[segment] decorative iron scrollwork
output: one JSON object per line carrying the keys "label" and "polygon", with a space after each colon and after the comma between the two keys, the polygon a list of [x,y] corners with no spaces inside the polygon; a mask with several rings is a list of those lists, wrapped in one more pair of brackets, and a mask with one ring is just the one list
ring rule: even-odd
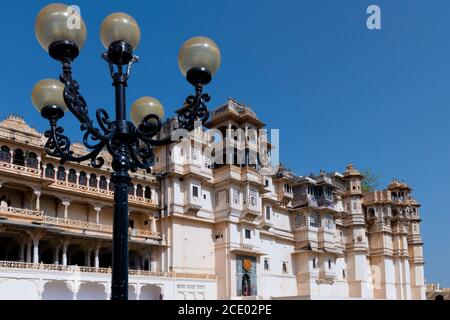
{"label": "decorative iron scrollwork", "polygon": [[[98,128],[94,126],[93,122],[89,117],[87,103],[79,91],[79,83],[72,78],[71,61],[64,61],[62,73],[59,78],[64,85],[64,100],[69,110],[80,122],[80,129],[83,134],[82,144],[90,151],[83,155],[75,155],[71,148],[71,141],[64,133],[64,129],[57,125],[58,118],[49,118],[51,128],[44,133],[47,140],[45,147],[48,154],[59,158],[62,164],[66,161],[81,162],[89,159],[92,166],[98,168],[104,164],[104,158],[99,155],[105,147],[113,157],[120,157],[125,152],[129,153],[128,164],[131,171],[135,171],[139,168],[149,171],[155,160],[154,147],[170,144],[171,140],[170,136],[158,140],[153,138],[161,131],[163,121],[156,115],[149,115],[145,117],[139,127],[134,126],[131,122],[127,122],[127,142],[126,147],[115,138],[118,133],[118,122],[111,120],[106,110],[100,108],[96,112],[96,117]],[[202,93],[203,87],[199,84],[195,89],[195,95],[191,95],[186,98],[183,108],[177,111],[179,126],[190,131],[194,128],[195,121],[206,122],[209,118],[209,112],[206,104],[212,98],[206,93]],[[125,83],[129,76],[132,64],[138,62],[138,56],[133,57],[126,67],[124,73],[122,65],[117,66],[117,71],[114,71],[114,65],[108,58],[106,53],[101,56],[107,61],[113,81],[121,81]]]}
{"label": "decorative iron scrollwork", "polygon": [[180,127],[190,131],[194,128],[195,121],[200,121],[204,124],[209,118],[209,112],[206,103],[210,101],[211,97],[207,93],[203,93],[203,87],[199,85],[200,86],[196,86],[196,92],[195,96],[191,95],[186,98],[183,108],[177,111],[178,117],[178,122]]}

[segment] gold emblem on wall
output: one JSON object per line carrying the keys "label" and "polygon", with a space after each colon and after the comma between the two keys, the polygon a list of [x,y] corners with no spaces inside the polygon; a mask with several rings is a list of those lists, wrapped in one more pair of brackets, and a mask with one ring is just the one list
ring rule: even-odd
{"label": "gold emblem on wall", "polygon": [[252,261],[248,259],[243,259],[242,262],[242,267],[245,271],[250,272],[252,267]]}

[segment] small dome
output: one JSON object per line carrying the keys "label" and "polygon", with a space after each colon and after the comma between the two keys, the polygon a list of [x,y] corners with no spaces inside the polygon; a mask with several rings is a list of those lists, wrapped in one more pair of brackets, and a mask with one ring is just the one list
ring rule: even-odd
{"label": "small dome", "polygon": [[346,172],[345,170],[344,175],[345,177],[352,176],[358,176],[362,177],[361,172],[354,168],[354,167],[352,163],[349,163],[346,168]]}
{"label": "small dome", "polygon": [[388,186],[388,190],[401,189],[412,190],[406,183],[398,181],[398,180],[394,178],[390,183]]}

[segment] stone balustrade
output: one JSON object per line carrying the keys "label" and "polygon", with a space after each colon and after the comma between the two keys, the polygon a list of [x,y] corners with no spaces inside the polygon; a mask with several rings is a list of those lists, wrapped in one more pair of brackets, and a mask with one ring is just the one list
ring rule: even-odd
{"label": "stone balustrade", "polygon": [[39,178],[41,174],[41,170],[40,169],[27,166],[23,166],[7,162],[0,161],[0,169],[3,171],[9,172],[11,173],[29,176],[35,177]]}
{"label": "stone balustrade", "polygon": [[[64,272],[74,272],[87,273],[104,274],[108,275],[111,274],[111,268],[101,268],[70,265],[49,264],[37,263],[31,263],[15,261],[0,261],[0,270],[7,270],[16,271],[19,269],[26,271],[53,272],[51,271]],[[158,277],[175,278],[216,280],[217,278],[216,274],[192,273],[166,272],[157,272],[145,270],[129,270],[129,275],[136,276]]]}
{"label": "stone balustrade", "polygon": [[112,225],[100,224],[84,221],[68,219],[54,217],[48,216],[43,216],[43,221],[50,224],[66,227],[71,228],[82,229],[86,229],[96,231],[112,232]]}
{"label": "stone balustrade", "polygon": [[9,213],[11,215],[27,216],[34,217],[42,217],[43,215],[43,210],[36,210],[11,207],[0,207],[0,214],[3,212]]}
{"label": "stone balustrade", "polygon": [[[70,190],[79,191],[85,193],[91,194],[95,196],[100,196],[98,195],[104,196],[108,198],[113,199],[114,195],[114,191],[96,187],[92,187],[75,183],[68,182],[59,180],[56,180],[52,178],[47,178],[45,179],[54,181],[53,186],[60,187],[64,188],[65,190],[69,189]],[[154,200],[132,195],[128,195],[129,202],[136,204],[142,204],[144,203],[150,205],[156,206],[158,205]]]}
{"label": "stone balustrade", "polygon": [[[44,215],[44,210],[39,211],[35,210],[10,207],[0,207],[0,216],[4,216],[10,218],[37,221],[52,225],[80,230],[88,230],[96,232],[103,232],[111,234],[113,230],[112,225],[92,223],[92,222],[77,220],[48,216]],[[133,237],[144,238],[149,238],[160,239],[162,235],[158,232],[150,230],[134,229],[129,228],[129,235]]]}
{"label": "stone balustrade", "polygon": [[[75,182],[63,181],[53,178],[45,177],[41,169],[36,168],[28,166],[24,166],[15,164],[8,162],[0,161],[0,170],[15,174],[23,175],[36,178],[54,182],[51,186],[60,187],[67,189],[84,193],[88,193],[96,196],[100,195],[104,195],[108,198],[113,199],[114,193],[112,190],[103,189],[98,187],[92,187],[88,185],[82,185]],[[131,195],[129,195],[129,199],[130,203],[141,204],[146,204],[155,206],[159,205],[152,199]]]}
{"label": "stone balustrade", "polygon": [[241,249],[248,251],[252,251],[253,250],[253,246],[248,244],[241,244]]}

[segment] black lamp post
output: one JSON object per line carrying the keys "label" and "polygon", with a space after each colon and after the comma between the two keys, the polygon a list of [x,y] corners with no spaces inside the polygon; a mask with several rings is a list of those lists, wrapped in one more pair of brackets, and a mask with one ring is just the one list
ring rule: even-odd
{"label": "black lamp post", "polygon": [[[88,115],[88,106],[79,91],[79,86],[72,76],[72,63],[78,55],[86,37],[86,27],[80,16],[74,25],[69,24],[67,19],[74,19],[72,10],[65,4],[50,4],[41,10],[36,19],[35,31],[38,41],[51,57],[62,63],[62,72],[58,80],[49,79],[38,82],[33,89],[32,97],[33,103],[44,118],[48,119],[51,128],[44,133],[47,140],[45,147],[47,153],[60,159],[61,164],[67,161],[79,162],[89,160],[92,166],[98,168],[104,164],[104,159],[98,154],[105,149],[111,154],[113,173],[111,179],[114,186],[113,253],[112,258],[112,300],[127,300],[128,296],[128,190],[130,183],[129,171],[135,171],[139,168],[149,171],[154,162],[153,146],[168,145],[171,141],[170,136],[160,140],[153,139],[160,131],[164,114],[162,106],[158,100],[150,97],[144,97],[136,100],[131,107],[132,122],[126,120],[126,104],[125,91],[132,64],[138,61],[138,57],[133,54],[140,40],[140,29],[133,18],[123,13],[114,13],[105,18],[101,27],[101,40],[107,50],[101,57],[107,62],[115,91],[115,120],[112,120],[104,109],[96,110],[97,128]],[[204,37],[194,37],[184,43],[179,52],[179,68],[195,89],[195,94],[186,98],[183,108],[177,111],[179,127],[192,130],[195,121],[207,121],[209,114],[206,104],[210,99],[209,95],[203,92],[203,87],[208,84],[220,65],[220,51],[213,41]],[[62,127],[58,126],[58,120],[63,117],[67,109],[78,119],[83,137],[83,143],[89,151],[86,155],[76,155],[70,150],[71,144]]]}

